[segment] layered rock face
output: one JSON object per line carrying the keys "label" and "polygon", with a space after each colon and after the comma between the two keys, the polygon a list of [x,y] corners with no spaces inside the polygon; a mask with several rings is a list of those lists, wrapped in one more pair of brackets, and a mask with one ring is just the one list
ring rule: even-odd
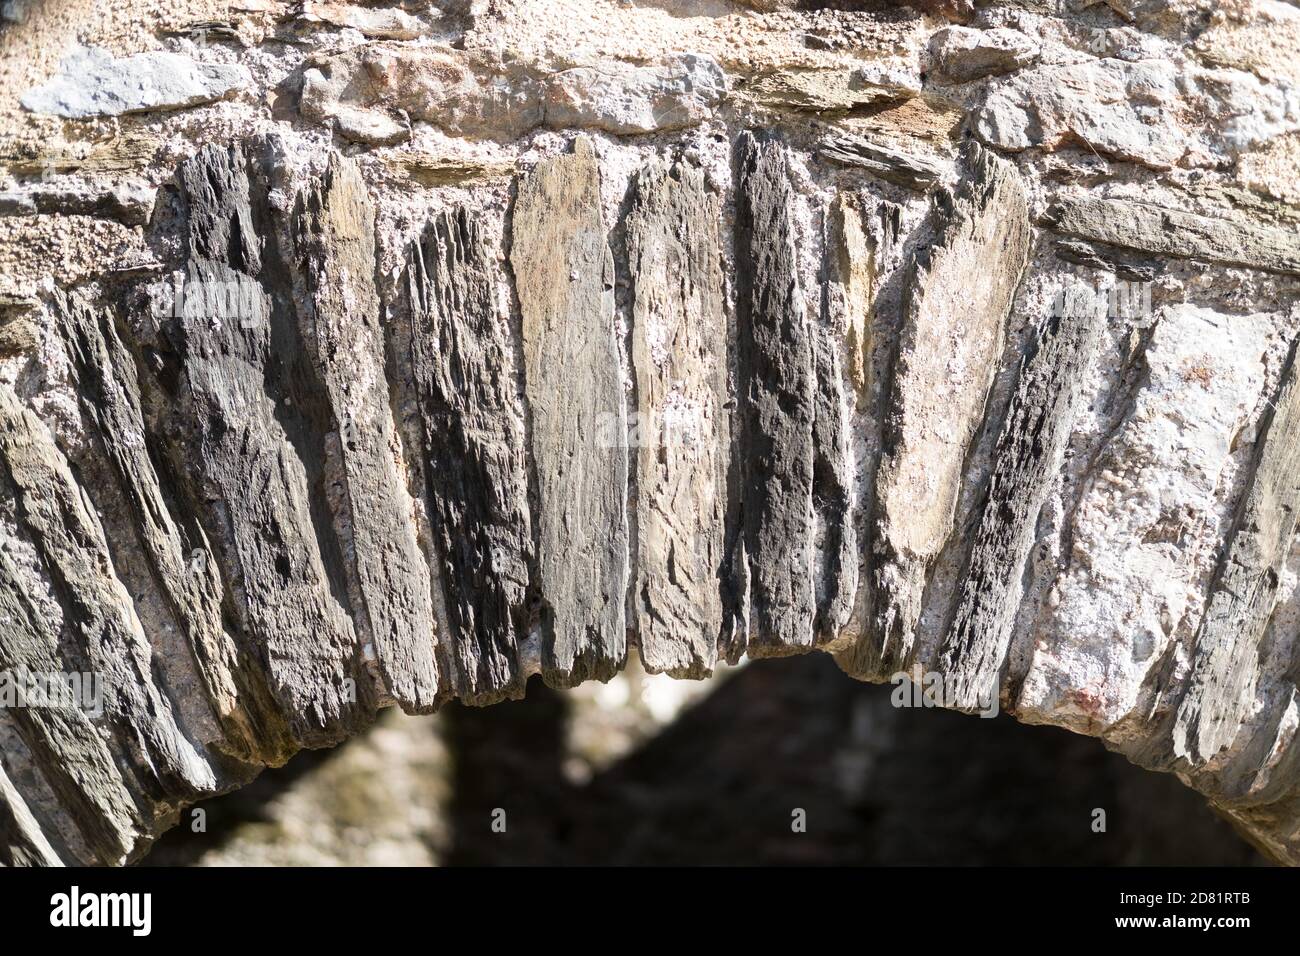
{"label": "layered rock face", "polygon": [[1179,774],[1277,860],[1300,862],[1300,613],[1297,197],[1300,13],[1283,3],[1079,2],[860,4],[535,0],[373,4],[135,1],[115,20],[88,3],[51,9],[9,3],[0,47],[0,858],[12,864],[135,860],[186,805],[367,726],[385,706],[426,714],[452,698],[479,705],[519,697],[533,674],[557,688],[611,677],[636,653],[650,672],[698,679],[720,662],[825,651],[856,679],[886,682],[905,672],[958,711],[990,710],[1095,736],[1146,768]]}

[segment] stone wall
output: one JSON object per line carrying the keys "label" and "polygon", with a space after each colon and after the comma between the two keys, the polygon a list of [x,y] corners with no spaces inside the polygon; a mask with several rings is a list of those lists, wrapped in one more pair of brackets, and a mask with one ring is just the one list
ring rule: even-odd
{"label": "stone wall", "polygon": [[[854,678],[881,682],[905,671],[953,709],[1005,711],[1097,737],[1141,766],[1179,774],[1276,859],[1300,860],[1297,673],[1300,404],[1296,383],[1300,10],[1282,2],[734,3],[723,0],[488,0],[363,4],[261,1],[5,2],[0,28],[0,662],[12,699],[0,712],[0,849],[14,862],[134,860],[186,804],[238,785],[303,748],[337,744],[391,706],[422,714],[453,698],[478,705],[518,697],[532,674],[557,687],[610,678],[636,652],[649,672],[698,679],[722,661],[826,651]],[[79,707],[30,706],[43,676],[80,675]]]}

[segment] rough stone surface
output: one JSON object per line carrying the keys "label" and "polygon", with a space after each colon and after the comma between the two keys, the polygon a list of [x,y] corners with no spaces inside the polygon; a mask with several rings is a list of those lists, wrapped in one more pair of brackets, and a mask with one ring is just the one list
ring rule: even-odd
{"label": "rough stone surface", "polygon": [[1096,359],[1105,318],[1104,305],[1081,287],[1063,294],[1059,307],[1035,329],[1020,368],[1017,385],[999,437],[994,466],[978,525],[973,531],[960,590],[944,597],[956,601],[941,653],[941,669],[948,677],[952,706],[978,710],[998,687],[1011,639],[1014,612],[1021,602],[1017,594],[1050,482],[1057,473],[1083,396],[1081,386]]}
{"label": "rough stone surface", "polygon": [[518,60],[502,61],[487,53],[435,46],[409,47],[361,48],[321,59],[305,72],[300,102],[304,117],[317,121],[335,119],[349,139],[380,144],[396,136],[399,114],[430,123],[450,134],[494,135],[509,140],[541,125],[556,128],[586,127],[626,135],[693,126],[706,119],[727,92],[726,78],[717,63],[708,55],[682,54],[645,67],[613,62],[554,71]]}
{"label": "rough stone surface", "polygon": [[967,82],[988,76],[1010,73],[1034,62],[1039,54],[1038,46],[1029,38],[1018,31],[1006,28],[982,30],[954,26],[937,31],[931,39],[929,49],[936,69],[943,78],[951,82]]}
{"label": "rough stone surface", "polygon": [[330,432],[325,447],[327,492],[345,558],[355,620],[389,694],[409,713],[432,711],[438,699],[438,678],[434,655],[434,624],[428,570],[418,547],[411,506],[397,463],[397,443],[385,372],[385,350],[378,293],[375,286],[374,212],[356,164],[333,157],[324,178],[306,193],[294,233],[305,292],[300,318],[302,339],[316,375],[315,389],[327,400]]}
{"label": "rough stone surface", "polygon": [[[189,263],[185,286],[204,292],[180,297],[182,314],[163,326],[175,367],[161,396],[169,419],[163,426],[176,475],[183,482],[234,596],[240,629],[251,635],[265,657],[273,691],[301,744],[331,744],[368,719],[374,705],[363,693],[372,686],[363,677],[362,646],[348,608],[343,568],[325,485],[326,435],[335,433],[327,399],[315,384],[290,298],[272,295],[267,287],[289,281],[289,267],[277,243],[263,164],[269,144],[206,148],[182,168],[180,178],[187,209]],[[207,291],[234,287],[242,304],[234,315],[214,316]]]}
{"label": "rough stone surface", "polygon": [[527,603],[533,548],[521,406],[516,390],[513,348],[497,297],[495,257],[480,220],[462,207],[431,222],[408,253],[407,280],[410,314],[411,360],[423,427],[421,457],[426,461],[427,491],[442,564],[456,694],[463,702],[480,703],[522,694],[525,672],[519,653],[529,627]]}
{"label": "rough stone surface", "polygon": [[1228,532],[1227,549],[1219,563],[1196,639],[1196,654],[1191,662],[1190,687],[1178,705],[1174,731],[1174,756],[1198,765],[1209,761],[1228,748],[1249,716],[1255,683],[1259,680],[1259,658],[1285,562],[1296,529],[1297,503],[1300,498],[1300,392],[1296,380],[1294,345],[1282,375],[1282,384],[1261,425],[1249,490],[1243,496]]}
{"label": "rough stone surface", "polygon": [[[326,2],[303,2],[298,18],[307,23],[321,23],[355,29],[366,37],[379,39],[412,40],[429,35],[433,31],[430,23],[401,9],[390,9],[359,7],[344,3]],[[442,16],[437,9],[429,10],[435,20]]]}
{"label": "rough stone surface", "polygon": [[747,594],[743,599],[748,612],[746,651],[751,657],[788,655],[812,647],[814,640],[814,588],[812,565],[815,392],[812,328],[798,274],[786,148],[780,141],[744,134],[738,146],[739,192],[735,239],[738,261],[738,380],[740,422],[740,546]]}
{"label": "rough stone surface", "polygon": [[952,530],[968,450],[983,420],[988,395],[1003,349],[1007,319],[1027,260],[1030,230],[1023,184],[1011,166],[974,144],[966,153],[967,174],[954,194],[939,194],[930,213],[935,239],[915,255],[905,277],[904,321],[894,368],[883,455],[875,488],[873,554],[870,577],[872,622],[854,649],[840,658],[851,674],[884,676],[910,667],[925,586],[931,569]]}
{"label": "rough stone surface", "polygon": [[742,96],[767,109],[829,113],[842,112],[910,99],[919,92],[919,84],[911,73],[896,69],[869,66],[855,68],[784,68],[758,74],[738,89]]}
{"label": "rough stone surface", "polygon": [[28,110],[76,119],[188,107],[218,99],[250,85],[251,77],[246,68],[236,65],[198,63],[189,58],[172,53],[154,52],[117,59],[102,50],[87,47],[68,56],[61,65],[61,72],[47,83],[26,93],[21,103]]}
{"label": "rough stone surface", "polygon": [[1294,525],[1294,344],[1299,331],[1300,19],[1274,2],[916,3],[546,0],[440,5],[132,0],[119,4],[38,4],[0,32],[0,612],[0,672],[95,673],[106,680],[103,710],[0,704],[0,861],[114,864],[135,860],[181,807],[367,726],[379,710],[519,698],[532,674],[559,686],[612,677],[634,652],[649,670],[700,678],[720,661],[827,650],[855,677],[884,681],[903,668],[941,682],[944,704],[1092,734],[1142,767],[1178,774],[1275,859],[1300,863],[1300,543]]}
{"label": "rough stone surface", "polygon": [[614,64],[565,70],[552,77],[545,88],[545,124],[554,128],[588,127],[625,135],[676,129],[695,125],[705,120],[727,92],[725,76],[716,62],[709,56],[688,54],[672,58],[661,65],[642,67]]}
{"label": "rough stone surface", "polygon": [[70,358],[73,378],[79,389],[83,414],[93,424],[130,508],[140,542],[151,571],[192,654],[207,697],[221,725],[222,738],[214,742],[217,748],[250,762],[262,758],[278,764],[292,752],[282,720],[273,707],[261,672],[241,661],[238,647],[222,620],[223,588],[202,529],[175,514],[150,455],[136,368],[109,316],[101,316],[77,295],[55,297],[55,317]]}
{"label": "rough stone surface", "polygon": [[1018,75],[991,89],[975,121],[975,133],[988,145],[1013,152],[1041,146],[1052,148],[1073,140],[1102,154],[1164,170],[1180,164],[1189,149],[1188,134],[1178,120],[1179,96],[1174,67],[1163,61],[1128,63],[1116,60],[1102,60],[1095,63],[1044,66]]}
{"label": "rough stone surface", "polygon": [[65,635],[72,648],[67,663],[79,663],[83,672],[98,675],[104,684],[103,715],[124,751],[131,757],[142,788],[188,796],[196,795],[215,783],[211,767],[179,729],[171,703],[154,680],[151,651],[128,592],[116,576],[102,525],[44,424],[11,393],[0,391],[0,420],[3,424],[0,458],[16,507],[18,524],[35,546],[62,606]]}
{"label": "rough stone surface", "polygon": [[820,155],[839,164],[866,169],[881,179],[914,189],[923,191],[937,183],[946,171],[940,164],[922,155],[911,155],[903,151],[876,144],[864,138],[840,135],[829,139],[821,146]]}
{"label": "rough stone surface", "polygon": [[54,847],[49,843],[22,797],[0,766],[0,866],[59,866],[61,862]]}
{"label": "rough stone surface", "polygon": [[[112,752],[88,714],[77,708],[8,708],[6,723],[11,723],[24,748],[41,769],[41,778],[56,805],[47,822],[46,835],[65,846],[63,855],[88,862],[123,863],[148,830]],[[0,554],[0,610],[8,624],[0,636],[0,658],[11,681],[15,675],[62,673],[58,628],[43,615],[20,584],[20,572],[7,550]],[[75,832],[75,842],[61,834],[65,826]],[[46,795],[32,788],[27,794],[35,800]],[[14,749],[12,742],[7,742],[7,753]]]}
{"label": "rough stone surface", "polygon": [[699,678],[712,672],[722,620],[720,577],[723,561],[731,424],[727,401],[727,349],[717,198],[709,193],[701,170],[679,163],[672,166],[647,168],[639,174],[627,223],[636,401],[630,444],[637,498],[633,596],[641,660],[649,672]]}
{"label": "rough stone surface", "polygon": [[1048,210],[1045,223],[1061,232],[1104,243],[1169,256],[1195,258],[1300,275],[1300,242],[1294,231],[1224,218],[1209,217],[1141,202],[1090,197],[1072,198],[1062,201]]}
{"label": "rough stone surface", "polygon": [[579,137],[571,154],[548,160],[521,182],[512,218],[511,264],[520,301],[525,376],[532,429],[532,455],[538,490],[537,549],[541,598],[542,675],[553,685],[564,686],[613,676],[626,658],[626,597],[628,570],[626,407],[619,349],[614,326],[614,268],[600,203],[599,165],[591,140]]}
{"label": "rough stone surface", "polygon": [[1036,628],[1038,639],[1020,690],[1020,707],[1053,712],[1057,721],[1082,732],[1143,733],[1153,677],[1202,615],[1203,583],[1229,519],[1218,501],[1229,450],[1259,400],[1265,379],[1266,327],[1258,320],[1220,316],[1187,305],[1162,311],[1136,359],[1145,382],[1093,461],[1073,510],[1067,563],[1052,583]]}

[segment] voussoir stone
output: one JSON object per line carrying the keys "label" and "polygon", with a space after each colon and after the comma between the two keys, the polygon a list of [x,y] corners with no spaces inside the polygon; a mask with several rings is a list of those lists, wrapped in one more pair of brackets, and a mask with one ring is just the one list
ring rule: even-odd
{"label": "voussoir stone", "polygon": [[522,657],[530,626],[529,597],[534,556],[533,523],[529,507],[523,408],[517,389],[517,367],[499,302],[497,259],[490,232],[477,214],[463,207],[436,216],[407,250],[404,274],[409,326],[396,333],[408,335],[412,379],[421,423],[413,452],[420,457],[441,574],[437,586],[443,590],[448,624],[442,644],[449,664],[445,677],[461,701],[477,705],[522,695],[528,674]]}
{"label": "voussoir stone", "polygon": [[938,193],[930,211],[935,240],[915,253],[907,269],[903,317],[875,497],[873,562],[869,572],[871,623],[854,648],[841,652],[837,657],[850,674],[883,676],[910,667],[928,577],[952,530],[967,452],[981,424],[988,394],[1002,354],[1007,317],[1027,261],[1030,232],[1025,188],[1013,166],[973,143],[966,150],[966,174],[954,193]]}
{"label": "voussoir stone", "polygon": [[541,600],[541,665],[543,677],[552,685],[569,686],[588,679],[608,679],[621,668],[627,655],[626,596],[629,571],[628,556],[626,409],[622,366],[614,324],[614,264],[600,202],[600,169],[592,141],[579,136],[571,153],[546,160],[521,180],[513,213],[510,255],[521,310],[525,383],[532,424],[532,456],[536,471],[539,507],[537,539]]}
{"label": "voussoir stone", "polygon": [[628,254],[632,301],[632,351],[637,397],[630,452],[638,494],[633,601],[642,660],[648,671],[698,678],[712,672],[722,620],[718,575],[722,562],[731,427],[727,388],[727,350],[720,250],[718,198],[708,190],[702,170],[680,162],[671,166],[653,166],[640,171],[628,220]]}

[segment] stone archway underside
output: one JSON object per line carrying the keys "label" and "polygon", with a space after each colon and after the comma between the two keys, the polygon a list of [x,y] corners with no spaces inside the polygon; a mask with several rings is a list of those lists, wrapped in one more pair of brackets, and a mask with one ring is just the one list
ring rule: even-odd
{"label": "stone archway underside", "polygon": [[451,698],[480,706],[519,696],[534,673],[554,687],[610,678],[636,652],[649,672],[699,679],[719,661],[827,651],[851,677],[883,682],[905,672],[945,707],[1005,712],[1095,736],[1143,767],[1177,773],[1277,860],[1300,859],[1296,507],[1300,502],[1300,403],[1294,370],[1300,264],[1295,197],[1300,13],[1278,3],[826,4],[703,4],[695,17],[674,5],[562,0],[395,4],[137,1],[112,20],[88,2],[15,7],[0,33],[0,835],[7,862],[119,863],[138,858],[182,807],[363,728],[387,705],[425,714]]}

